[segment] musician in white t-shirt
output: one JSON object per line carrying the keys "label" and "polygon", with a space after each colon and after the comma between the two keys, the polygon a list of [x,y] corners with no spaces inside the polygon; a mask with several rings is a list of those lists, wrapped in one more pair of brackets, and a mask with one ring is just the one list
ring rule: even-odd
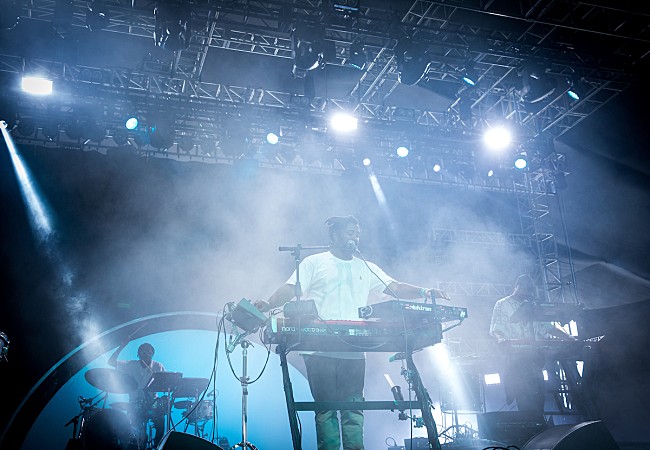
{"label": "musician in white t-shirt", "polygon": [[[449,299],[445,292],[437,289],[428,289],[396,281],[376,265],[356,256],[360,233],[359,224],[356,218],[351,216],[327,218],[326,224],[331,242],[330,251],[308,256],[300,263],[300,284],[305,298],[314,300],[320,320],[359,320],[358,308],[366,306],[371,295],[394,295],[402,299],[423,298],[432,302],[434,298]],[[303,355],[307,371],[307,376],[314,401],[362,401],[365,375],[365,356],[363,352],[313,352]],[[318,450],[339,450],[342,442],[344,450],[363,450],[363,412],[359,410],[340,411],[340,419],[337,411],[316,411],[316,426]],[[255,306],[262,311],[281,306],[295,297],[296,272],[269,298],[268,302],[258,301]]]}

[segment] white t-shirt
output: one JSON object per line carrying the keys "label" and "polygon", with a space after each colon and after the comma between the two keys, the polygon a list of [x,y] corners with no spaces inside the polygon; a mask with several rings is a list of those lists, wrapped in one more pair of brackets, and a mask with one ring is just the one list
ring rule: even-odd
{"label": "white t-shirt", "polygon": [[[314,300],[320,318],[324,320],[360,320],[358,312],[359,308],[367,305],[370,295],[380,296],[389,284],[395,281],[376,265],[369,262],[368,267],[363,260],[354,257],[350,260],[342,260],[328,252],[307,256],[300,264],[300,282],[302,290],[302,298]],[[363,358],[363,353],[355,352],[335,353],[328,352],[322,355],[346,358]],[[296,285],[296,275],[295,270],[286,284]]]}

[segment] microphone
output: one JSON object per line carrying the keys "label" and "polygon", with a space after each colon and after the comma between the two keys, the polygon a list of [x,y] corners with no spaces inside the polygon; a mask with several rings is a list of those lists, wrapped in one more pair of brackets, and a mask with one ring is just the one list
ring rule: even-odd
{"label": "microphone", "polygon": [[349,239],[345,247],[347,250],[352,251],[356,251],[357,249],[357,244],[355,240],[351,239]]}

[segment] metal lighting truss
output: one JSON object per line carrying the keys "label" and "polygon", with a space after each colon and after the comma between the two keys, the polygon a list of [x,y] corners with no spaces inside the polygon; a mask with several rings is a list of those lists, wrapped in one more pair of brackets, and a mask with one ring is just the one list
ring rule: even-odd
{"label": "metal lighting truss", "polygon": [[[640,2],[598,0],[565,2],[551,1],[438,0],[405,2],[362,2],[359,12],[343,15],[333,10],[329,0],[228,1],[188,0],[178,3],[192,12],[192,35],[187,49],[171,54],[168,61],[143,61],[141,71],[116,67],[96,68],[55,61],[37,61],[9,53],[0,55],[0,71],[22,73],[32,66],[39,66],[65,85],[73,102],[52,105],[43,100],[22,100],[22,107],[46,117],[53,107],[61,117],[71,116],[78,103],[100,105],[106,126],[116,126],[134,100],[144,112],[159,110],[161,104],[174,113],[176,138],[189,137],[197,144],[188,152],[175,147],[160,150],[144,145],[138,151],[159,156],[215,162],[234,163],[238,155],[225,155],[221,137],[235,117],[248,117],[259,142],[268,115],[280,111],[292,130],[285,145],[307,148],[298,129],[323,131],[323,109],[354,109],[358,117],[379,130],[376,148],[385,153],[389,140],[407,123],[423,143],[422,164],[429,155],[457,164],[473,164],[479,132],[504,120],[516,126],[520,145],[540,145],[559,137],[587,118],[638,79],[650,52],[649,9]],[[318,27],[334,49],[326,63],[343,66],[349,64],[351,44],[363,42],[368,59],[358,82],[344,98],[313,98],[265,89],[227,85],[211,79],[203,68],[210,49],[244,52],[265,57],[292,59],[291,29],[303,26]],[[538,259],[547,301],[563,301],[562,280],[548,203],[553,194],[547,187],[553,175],[545,165],[528,171],[521,177],[488,180],[465,174],[423,172],[413,167],[376,169],[378,176],[413,183],[434,183],[511,192],[517,196],[523,234],[530,237],[530,245]],[[406,38],[423,45],[430,63],[421,85],[436,92],[439,85],[452,86],[450,106],[445,111],[390,106],[389,97],[399,85],[396,44]],[[153,40],[155,24],[152,1],[106,0],[108,24],[104,31]],[[73,27],[86,27],[87,1],[32,0],[24,5],[21,19],[52,22],[62,36]],[[326,148],[330,162],[311,164],[303,154],[299,164],[275,153],[257,164],[294,170],[314,170],[340,173],[349,167],[355,144],[337,143]],[[536,63],[543,71],[536,76],[553,77],[557,87],[541,101],[528,103],[518,85],[527,64]],[[473,65],[478,80],[473,88],[461,83],[462,72]],[[23,141],[49,145],[39,129],[34,137],[22,137]],[[582,90],[578,102],[565,95],[570,87]],[[85,145],[102,149],[116,145],[106,140]],[[65,5],[70,7],[67,24],[58,20]],[[66,146],[63,135],[54,144]]]}

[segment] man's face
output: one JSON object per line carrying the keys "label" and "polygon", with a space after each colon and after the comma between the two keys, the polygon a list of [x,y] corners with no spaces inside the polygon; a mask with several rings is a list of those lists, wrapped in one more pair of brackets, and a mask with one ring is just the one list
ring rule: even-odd
{"label": "man's face", "polygon": [[526,299],[532,299],[535,293],[534,284],[531,279],[525,278],[519,281],[517,288],[517,294],[519,298]]}
{"label": "man's face", "polygon": [[150,362],[153,358],[154,352],[152,348],[148,346],[144,346],[138,349],[138,354],[139,358],[146,362]]}
{"label": "man's face", "polygon": [[359,226],[353,223],[350,223],[339,230],[333,234],[333,246],[338,247],[345,248],[349,240],[353,240],[358,245],[359,241],[360,231]]}

